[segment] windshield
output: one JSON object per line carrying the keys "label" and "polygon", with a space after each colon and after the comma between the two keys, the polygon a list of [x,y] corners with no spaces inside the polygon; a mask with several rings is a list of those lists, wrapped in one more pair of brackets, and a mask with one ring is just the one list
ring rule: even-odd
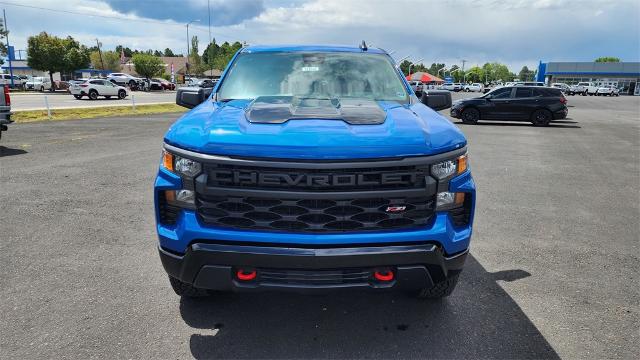
{"label": "windshield", "polygon": [[240,54],[228,72],[219,91],[219,99],[254,99],[260,96],[293,96],[307,98],[337,99],[344,98],[357,98],[375,100],[408,101],[408,94],[398,73],[385,55],[378,54],[344,53],[262,52],[264,53],[246,53]]}

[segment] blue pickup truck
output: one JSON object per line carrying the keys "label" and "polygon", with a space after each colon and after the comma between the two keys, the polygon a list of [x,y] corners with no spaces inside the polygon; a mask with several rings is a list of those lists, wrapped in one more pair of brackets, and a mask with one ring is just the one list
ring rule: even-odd
{"label": "blue pickup truck", "polygon": [[291,290],[298,291],[322,291],[330,289],[359,288],[375,291],[400,289],[421,298],[439,298],[449,295],[454,289],[468,253],[475,207],[475,186],[470,171],[465,137],[452,123],[435,111],[451,107],[451,97],[448,91],[427,91],[418,99],[387,52],[381,49],[367,48],[365,43],[359,47],[297,46],[252,46],[241,49],[233,58],[215,88],[180,88],[175,102],[192,109],[173,124],[164,136],[164,147],[154,190],[159,254],[174,291],[181,296],[207,296],[219,291]]}

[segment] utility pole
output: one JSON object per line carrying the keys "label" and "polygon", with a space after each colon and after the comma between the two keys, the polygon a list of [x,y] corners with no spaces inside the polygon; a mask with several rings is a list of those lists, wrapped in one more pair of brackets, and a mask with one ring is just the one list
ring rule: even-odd
{"label": "utility pole", "polygon": [[465,63],[468,61],[463,59],[462,62],[463,81],[463,83],[466,83],[466,74],[464,70],[465,68]]}
{"label": "utility pole", "polygon": [[97,37],[96,40],[96,41],[100,58],[101,63],[103,72],[105,70],[106,70],[105,68],[103,59],[100,47],[101,45]]}
{"label": "utility pole", "polygon": [[4,21],[3,26],[5,31],[7,31],[6,40],[7,51],[8,51],[9,68],[11,80],[11,86],[12,88],[15,86],[12,69],[13,71],[12,64],[12,58],[10,50],[9,38],[7,25],[5,8],[4,10],[3,8],[3,15]]}

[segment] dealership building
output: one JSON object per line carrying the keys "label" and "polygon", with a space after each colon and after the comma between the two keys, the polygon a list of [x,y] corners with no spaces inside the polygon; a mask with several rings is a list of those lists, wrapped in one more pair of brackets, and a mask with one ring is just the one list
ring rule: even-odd
{"label": "dealership building", "polygon": [[543,63],[542,60],[539,64],[536,80],[544,82],[548,84],[557,83],[576,84],[580,82],[592,82],[598,85],[612,85],[620,89],[620,94],[640,95],[640,62],[553,62]]}

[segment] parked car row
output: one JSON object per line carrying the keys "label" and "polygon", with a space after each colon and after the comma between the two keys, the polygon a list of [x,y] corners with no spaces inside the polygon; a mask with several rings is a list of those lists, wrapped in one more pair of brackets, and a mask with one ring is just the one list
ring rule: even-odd
{"label": "parked car row", "polygon": [[438,89],[443,90],[447,90],[457,92],[461,91],[468,92],[484,92],[485,88],[485,85],[481,83],[469,83],[465,84],[461,83],[446,83],[439,86],[438,85]]}
{"label": "parked car row", "polygon": [[569,95],[598,96],[619,96],[620,90],[616,87],[612,85],[597,85],[593,83],[589,82],[580,82],[576,85],[569,85],[562,83],[556,83],[552,84],[552,86],[560,88]]}

